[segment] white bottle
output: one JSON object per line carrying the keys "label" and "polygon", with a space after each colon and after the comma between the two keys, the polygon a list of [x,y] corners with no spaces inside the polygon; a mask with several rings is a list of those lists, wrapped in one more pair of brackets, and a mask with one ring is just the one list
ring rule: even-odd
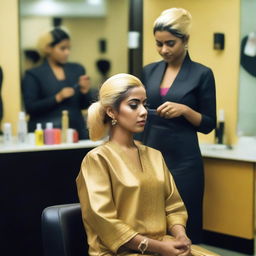
{"label": "white bottle", "polygon": [[4,145],[11,145],[12,141],[12,130],[11,123],[4,123],[3,128],[3,141]]}
{"label": "white bottle", "polygon": [[17,137],[18,143],[27,143],[27,134],[28,132],[26,119],[25,114],[25,112],[20,112],[19,115],[17,131]]}

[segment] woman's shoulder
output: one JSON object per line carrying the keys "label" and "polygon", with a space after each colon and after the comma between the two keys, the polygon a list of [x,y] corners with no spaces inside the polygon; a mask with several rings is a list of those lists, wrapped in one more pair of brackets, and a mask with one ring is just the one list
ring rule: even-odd
{"label": "woman's shoulder", "polygon": [[155,62],[145,65],[147,66],[144,66],[143,70],[145,71],[149,71],[154,69],[160,65],[162,65],[166,63],[162,60],[160,61]]}
{"label": "woman's shoulder", "polygon": [[69,62],[65,64],[66,67],[70,69],[77,70],[84,70],[84,67],[79,63],[73,62]]}
{"label": "woman's shoulder", "polygon": [[44,62],[39,65],[30,69],[26,70],[25,74],[39,75],[43,73],[45,74],[44,72],[47,67],[46,63]]}
{"label": "woman's shoulder", "polygon": [[212,69],[209,67],[199,62],[193,61],[191,59],[191,61],[193,68],[194,69],[200,71],[202,73],[212,73]]}
{"label": "woman's shoulder", "polygon": [[104,143],[96,147],[91,150],[86,154],[85,158],[94,158],[92,159],[99,158],[100,156],[104,157],[109,150],[107,146],[106,147],[107,143],[107,142]]}

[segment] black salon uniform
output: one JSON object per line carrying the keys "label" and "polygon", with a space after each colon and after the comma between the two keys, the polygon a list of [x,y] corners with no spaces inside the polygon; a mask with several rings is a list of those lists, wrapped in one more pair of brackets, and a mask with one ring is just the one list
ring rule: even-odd
{"label": "black salon uniform", "polygon": [[204,174],[203,163],[198,141],[197,132],[201,132],[206,134],[212,131],[216,125],[216,108],[215,85],[214,77],[211,69],[201,64],[192,61],[187,54],[176,78],[165,96],[160,96],[160,85],[167,67],[167,63],[163,61],[158,62],[147,65],[143,71],[143,82],[146,88],[149,107],[155,109],[165,102],[170,101],[186,105],[198,112],[202,114],[202,120],[199,127],[195,127],[183,117],[179,117],[170,119],[165,119],[156,115],[149,115],[146,127],[141,139],[146,145],[157,149],[161,151],[163,155],[167,165],[173,176],[181,196],[187,209],[189,218],[188,217],[187,234],[194,243],[200,243],[202,232],[202,206],[204,187]]}
{"label": "black salon uniform", "polygon": [[[46,122],[52,122],[55,128],[61,128],[61,122],[62,110],[68,110],[69,114],[69,120],[70,128],[76,129],[79,134],[79,139],[88,139],[88,133],[85,122],[81,110],[87,108],[90,104],[92,100],[91,93],[83,94],[79,91],[78,81],[80,76],[85,74],[85,70],[81,65],[74,63],[67,63],[63,65],[66,79],[64,80],[57,80],[57,79],[49,65],[48,61],[46,61],[40,66],[26,71],[22,84],[24,103],[26,111],[30,115],[29,126],[29,131],[32,132],[36,129],[36,123],[42,123],[44,128]],[[54,96],[65,87],[73,87],[75,90],[75,94],[71,97],[58,104]]]}

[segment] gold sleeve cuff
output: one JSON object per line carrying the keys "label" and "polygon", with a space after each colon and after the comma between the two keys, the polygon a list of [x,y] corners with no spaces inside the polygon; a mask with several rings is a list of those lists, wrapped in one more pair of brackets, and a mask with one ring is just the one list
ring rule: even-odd
{"label": "gold sleeve cuff", "polygon": [[139,233],[129,229],[127,230],[117,238],[115,239],[117,240],[113,241],[113,243],[108,245],[108,246],[112,252],[117,253],[117,252],[119,248],[130,240],[138,234]]}
{"label": "gold sleeve cuff", "polygon": [[176,225],[181,225],[185,227],[186,227],[187,215],[188,214],[178,214],[171,216],[172,215],[167,216],[167,220],[168,230],[170,232],[173,226]]}

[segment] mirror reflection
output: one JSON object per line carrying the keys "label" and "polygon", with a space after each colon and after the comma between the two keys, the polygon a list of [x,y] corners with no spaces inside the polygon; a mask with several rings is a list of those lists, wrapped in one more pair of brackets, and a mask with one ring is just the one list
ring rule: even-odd
{"label": "mirror reflection", "polygon": [[[72,40],[71,51],[69,61],[74,62],[78,62],[86,68],[88,74],[91,78],[93,86],[97,86],[102,79],[102,71],[97,64],[99,60],[108,60],[110,64],[109,76],[116,73],[123,72],[127,72],[128,68],[127,45],[128,17],[128,0],[114,1],[116,0],[54,0],[24,0],[20,2],[20,45],[22,58],[21,67],[23,71],[33,65],[33,61],[29,57],[25,58],[31,51],[36,50],[37,40],[42,33],[48,31],[57,25],[60,25],[68,31]],[[42,8],[42,3],[47,4],[48,8]],[[56,9],[59,12],[52,12]],[[38,12],[44,10],[44,12]]]}
{"label": "mirror reflection", "polygon": [[239,106],[238,133],[239,135],[250,136],[256,136],[256,110],[255,106],[256,84],[256,68],[255,70],[256,62],[256,21],[254,17],[256,8],[256,1],[241,0],[241,56],[240,77]]}
{"label": "mirror reflection", "polygon": [[[95,89],[109,76],[116,73],[127,72],[127,49],[126,45],[128,25],[128,1],[101,0],[95,1],[55,1],[27,0],[22,2],[20,7],[21,45],[21,65],[23,96],[25,109],[29,115],[29,131],[34,132],[37,123],[42,123],[44,129],[47,122],[52,122],[55,128],[60,128],[63,109],[69,111],[70,125],[79,132],[79,139],[87,139],[89,135],[85,132],[84,121],[80,110],[87,108],[95,97]],[[90,84],[92,88],[88,90]],[[48,14],[45,10],[49,10]]]}

